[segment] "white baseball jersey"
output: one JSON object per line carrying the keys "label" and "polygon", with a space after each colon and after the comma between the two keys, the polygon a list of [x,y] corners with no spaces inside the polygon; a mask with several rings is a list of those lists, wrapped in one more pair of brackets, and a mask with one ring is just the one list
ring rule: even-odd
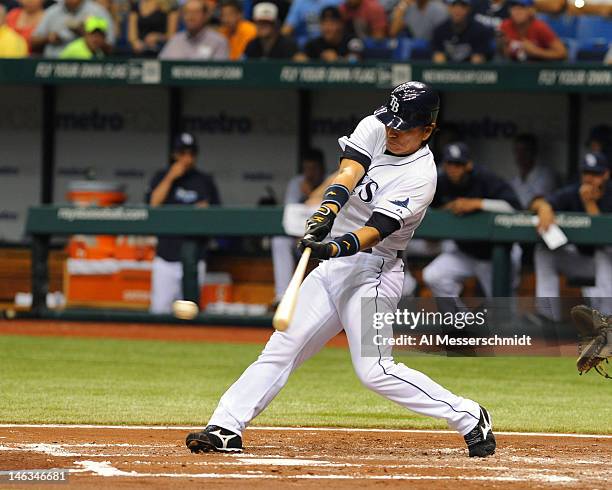
{"label": "white baseball jersey", "polygon": [[412,154],[403,156],[396,156],[387,152],[385,126],[373,115],[369,115],[360,122],[350,137],[344,136],[338,140],[343,151],[348,146],[372,159],[370,165],[364,177],[356,187],[335,221],[331,236],[336,237],[361,228],[376,211],[397,220],[401,227],[378,244],[373,250],[379,255],[395,257],[397,252],[405,249],[415,230],[421,222],[434,196],[437,182],[437,172],[433,156],[427,145]]}

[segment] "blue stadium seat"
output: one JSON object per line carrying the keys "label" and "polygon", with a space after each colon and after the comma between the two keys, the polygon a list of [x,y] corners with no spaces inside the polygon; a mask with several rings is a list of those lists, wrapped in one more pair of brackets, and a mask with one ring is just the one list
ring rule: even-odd
{"label": "blue stadium seat", "polygon": [[395,53],[398,49],[399,43],[399,39],[378,39],[366,38],[364,41],[364,46],[363,59],[371,59],[386,60],[395,59]]}
{"label": "blue stadium seat", "polygon": [[578,19],[576,16],[562,15],[553,15],[539,14],[538,17],[547,23],[560,38],[565,39],[575,39],[577,33]]}
{"label": "blue stadium seat", "polygon": [[578,60],[599,61],[603,60],[611,42],[612,44],[612,20],[597,16],[581,16],[578,20],[577,32],[576,36],[578,44]]}
{"label": "blue stadium seat", "polygon": [[563,42],[567,49],[568,54],[567,59],[568,62],[573,63],[577,61],[578,49],[578,42],[573,38],[567,38],[561,37],[561,41]]}
{"label": "blue stadium seat", "polygon": [[432,56],[432,50],[431,45],[428,41],[421,39],[408,39],[410,42],[410,52],[406,59],[427,61],[431,60]]}

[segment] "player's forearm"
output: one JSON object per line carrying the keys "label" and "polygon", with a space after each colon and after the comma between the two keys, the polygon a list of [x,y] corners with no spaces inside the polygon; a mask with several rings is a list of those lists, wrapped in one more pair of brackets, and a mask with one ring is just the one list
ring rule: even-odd
{"label": "player's forearm", "polygon": [[[331,242],[332,252],[332,257],[339,255],[339,250],[341,255],[351,255],[365,249],[369,249],[377,245],[381,240],[380,233],[375,227],[365,226],[350,234],[356,239],[356,244],[354,239],[345,239],[345,237],[340,237]],[[355,251],[350,249],[356,245],[357,245]],[[340,251],[341,246],[344,250]]]}
{"label": "player's forearm", "polygon": [[529,207],[530,210],[536,213],[538,213],[543,210],[552,212],[553,211],[552,207],[544,198],[540,197],[533,200]]}
{"label": "player's forearm", "polygon": [[167,175],[153,191],[150,198],[149,205],[155,207],[161,205],[165,200],[169,192],[172,185],[172,181]]}
{"label": "player's forearm", "polygon": [[333,182],[335,184],[343,185],[349,189],[352,192],[361,178],[365,175],[365,170],[362,164],[350,159],[344,158],[341,162],[339,170]]}
{"label": "player's forearm", "polygon": [[600,214],[600,210],[596,202],[592,201],[584,203],[586,213],[590,215],[598,215]]}
{"label": "player's forearm", "polygon": [[[335,177],[324,194],[324,199],[323,204],[331,209],[336,215],[348,199],[348,197],[365,173],[364,167],[359,163],[349,159],[345,158],[341,162],[340,167]],[[337,204],[330,201],[328,193],[330,188],[336,185],[345,188],[343,199]]]}

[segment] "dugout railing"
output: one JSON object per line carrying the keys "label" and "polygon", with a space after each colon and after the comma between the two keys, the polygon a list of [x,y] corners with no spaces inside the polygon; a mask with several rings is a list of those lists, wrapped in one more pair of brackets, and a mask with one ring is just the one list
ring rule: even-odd
{"label": "dugout railing", "polygon": [[[76,310],[50,311],[46,306],[49,277],[47,265],[51,236],[88,235],[149,235],[186,237],[181,254],[184,269],[183,286],[185,298],[196,301],[199,296],[197,281],[197,239],[204,237],[231,236],[252,236],[257,237],[283,235],[282,219],[283,207],[236,208],[228,207],[212,207],[204,209],[187,209],[181,206],[147,207],[83,208],[61,206],[40,206],[29,208],[26,230],[31,239],[33,300],[30,315],[39,318],[49,318],[136,321],[173,321],[169,316],[135,312],[107,310]],[[456,216],[446,211],[429,210],[415,237],[435,240],[452,239],[470,241],[489,241],[493,248],[493,294],[497,297],[511,296],[511,272],[510,251],[513,243],[537,243],[541,240],[535,229],[535,216],[528,213],[500,214],[482,212],[464,216]],[[591,216],[578,213],[567,213],[557,215],[557,221],[571,242],[580,245],[612,245],[612,215]],[[197,322],[222,324],[271,325],[271,316],[260,317],[212,315],[205,314],[198,315]]]}

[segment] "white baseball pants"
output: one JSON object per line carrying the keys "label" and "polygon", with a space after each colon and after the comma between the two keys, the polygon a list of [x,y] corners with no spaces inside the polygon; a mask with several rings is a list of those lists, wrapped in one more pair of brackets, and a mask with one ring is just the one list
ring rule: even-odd
{"label": "white baseball pants", "polygon": [[446,420],[449,426],[464,435],[475,426],[479,418],[479,405],[475,402],[455,395],[421,373],[393,360],[389,350],[374,357],[363,357],[361,347],[362,335],[361,318],[363,298],[379,312],[394,311],[402,291],[403,277],[403,262],[399,259],[386,259],[373,254],[359,253],[355,256],[326,260],[308,276],[301,287],[293,320],[285,332],[274,332],[259,357],[223,395],[209,422],[240,434],[255,417],[265,409],[286,383],[290,374],[306,360],[315,354],[333,337],[344,329],[347,335],[353,366],[358,377],[364,386],[416,413]]}
{"label": "white baseball pants", "polygon": [[[581,288],[584,298],[593,298],[593,306],[606,314],[612,314],[612,247],[605,247],[596,250],[593,257],[581,254],[575,245],[570,244],[556,250],[552,251],[543,245],[539,244],[535,247],[534,263],[536,278],[536,297],[547,298],[558,298],[560,294],[559,275],[563,274],[571,278],[595,279],[595,286]],[[561,317],[557,306],[553,308],[552,317],[557,320]]]}
{"label": "white baseball pants", "polygon": [[[172,313],[172,305],[174,301],[183,299],[182,283],[183,273],[182,262],[167,261],[156,255],[152,264],[150,305],[149,310],[151,313],[164,314],[168,314]],[[198,261],[198,283],[201,287],[204,282],[206,267],[205,261]]]}
{"label": "white baseball pants", "polygon": [[[454,298],[459,297],[463,289],[465,279],[476,276],[485,296],[490,299],[493,295],[492,285],[493,273],[493,265],[491,260],[479,260],[453,247],[453,249],[444,252],[436,258],[423,269],[423,280],[431,290],[434,297]],[[518,245],[514,245],[511,250],[511,256],[513,288],[518,286],[522,251]]]}

